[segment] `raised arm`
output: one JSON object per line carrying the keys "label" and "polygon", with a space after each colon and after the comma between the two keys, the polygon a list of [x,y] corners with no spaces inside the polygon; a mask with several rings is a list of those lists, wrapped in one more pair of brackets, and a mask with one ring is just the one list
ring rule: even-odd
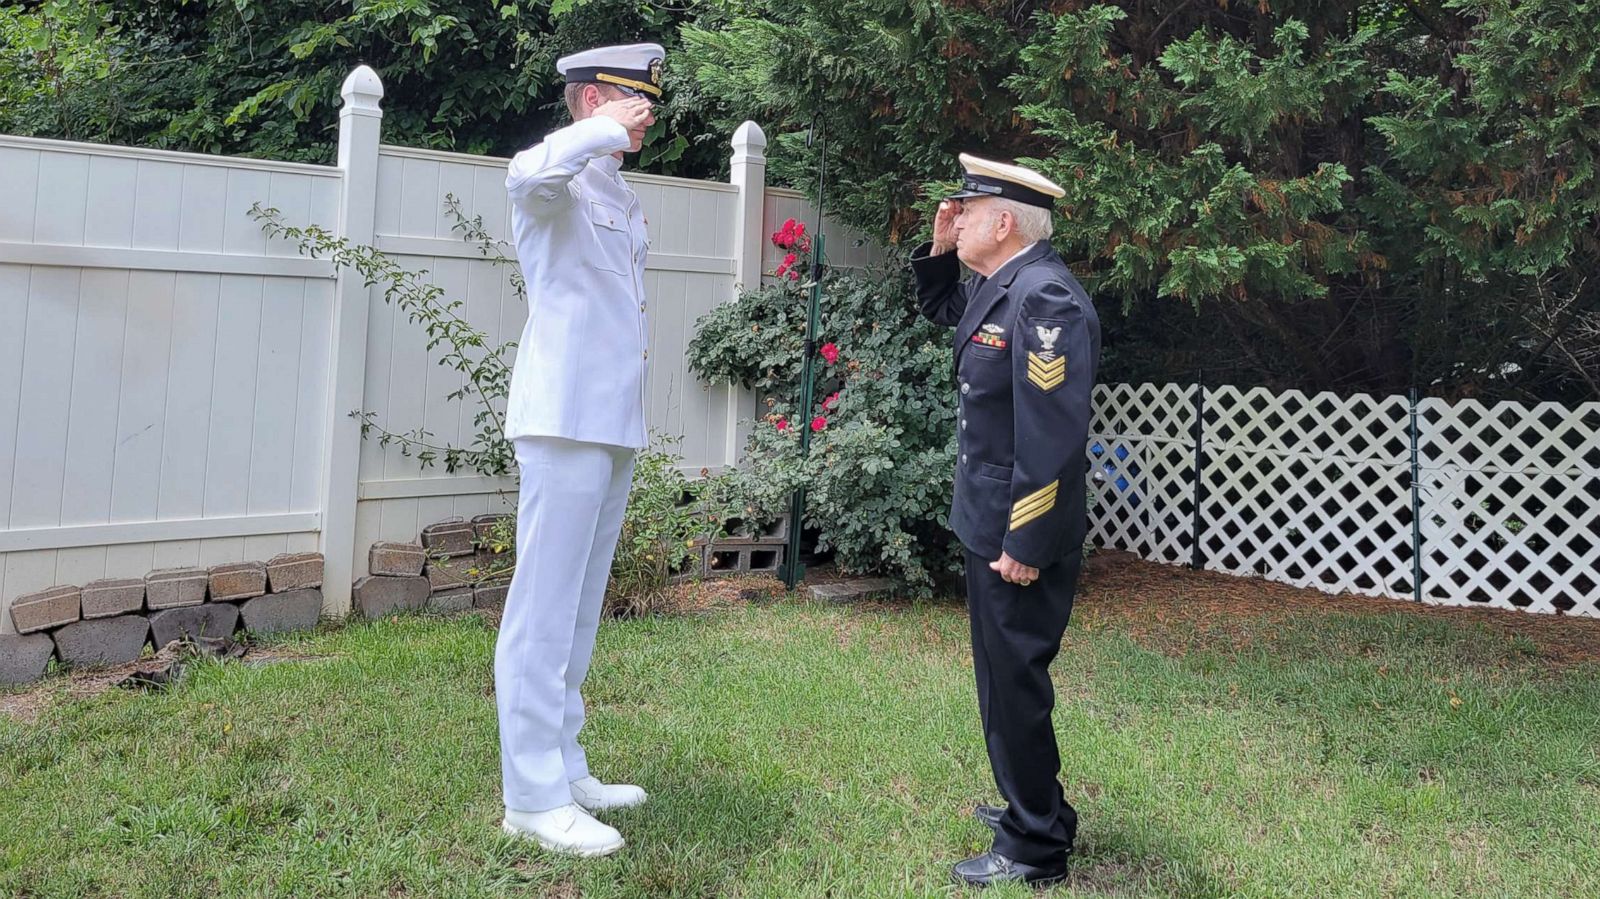
{"label": "raised arm", "polygon": [[571,201],[570,182],[591,160],[630,149],[631,139],[626,122],[647,115],[650,107],[647,101],[632,98],[603,104],[589,117],[549,134],[543,142],[517,154],[510,162],[506,185],[510,200],[525,211],[536,215],[569,205]]}
{"label": "raised arm", "polygon": [[958,324],[965,310],[973,285],[960,282],[960,265],[956,254],[954,220],[961,207],[959,202],[947,200],[941,203],[935,218],[933,240],[914,250],[911,259],[921,313],[936,324],[952,327]]}

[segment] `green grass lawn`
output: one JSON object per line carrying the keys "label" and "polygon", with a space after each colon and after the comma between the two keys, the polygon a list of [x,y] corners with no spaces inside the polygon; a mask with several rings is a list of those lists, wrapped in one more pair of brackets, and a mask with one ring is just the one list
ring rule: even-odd
{"label": "green grass lawn", "polygon": [[[320,658],[263,665],[208,663],[167,693],[118,691],[53,705],[34,723],[0,717],[0,896],[915,896],[955,894],[949,863],[987,848],[986,830],[969,816],[974,802],[995,799],[979,732],[963,611],[953,604],[856,609],[789,602],[604,625],[590,687],[591,724],[586,741],[596,773],[645,784],[654,797],[647,807],[607,816],[630,841],[622,854],[595,862],[557,859],[501,836],[497,739],[490,680],[494,633],[480,618],[407,618],[335,629],[279,647]],[[1118,597],[1098,594],[1077,616],[1055,670],[1066,789],[1083,817],[1071,879],[1052,896],[1600,896],[1600,666],[1551,672],[1534,644],[1464,619],[1306,609],[1220,641],[1199,625],[1162,653],[1111,614]]]}

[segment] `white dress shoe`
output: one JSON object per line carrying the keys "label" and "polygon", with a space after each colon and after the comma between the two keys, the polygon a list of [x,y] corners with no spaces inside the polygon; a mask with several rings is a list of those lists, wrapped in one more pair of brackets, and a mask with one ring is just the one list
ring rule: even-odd
{"label": "white dress shoe", "polygon": [[571,792],[576,803],[590,812],[636,806],[644,803],[648,799],[646,791],[637,786],[620,784],[612,785],[605,784],[593,777],[589,776],[570,783]]}
{"label": "white dress shoe", "polygon": [[576,804],[570,804],[550,810],[539,812],[522,812],[507,810],[502,828],[506,833],[519,837],[533,839],[544,849],[555,852],[584,857],[606,856],[623,848],[624,840],[618,831],[594,818]]}

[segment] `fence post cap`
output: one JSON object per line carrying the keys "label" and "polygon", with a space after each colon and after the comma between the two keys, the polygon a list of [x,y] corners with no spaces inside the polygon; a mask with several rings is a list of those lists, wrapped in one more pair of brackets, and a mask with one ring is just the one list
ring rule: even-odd
{"label": "fence post cap", "polygon": [[765,149],[768,144],[767,138],[760,126],[752,121],[745,121],[735,131],[731,143],[735,150],[744,153],[748,153],[753,156],[761,156],[760,151]]}
{"label": "fence post cap", "polygon": [[366,65],[360,65],[347,76],[341,88],[341,97],[346,108],[369,110],[379,110],[379,101],[384,97],[384,89],[380,78],[372,68]]}

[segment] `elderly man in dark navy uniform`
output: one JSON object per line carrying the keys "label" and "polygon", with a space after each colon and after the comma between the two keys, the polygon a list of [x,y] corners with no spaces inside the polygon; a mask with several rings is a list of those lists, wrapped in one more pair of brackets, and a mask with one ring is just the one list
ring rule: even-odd
{"label": "elderly man in dark navy uniform", "polygon": [[[967,593],[979,707],[991,768],[1006,806],[979,806],[976,815],[995,831],[992,851],[954,866],[956,880],[977,885],[1008,881],[1044,884],[1063,878],[1078,820],[1058,781],[1060,759],[1051,718],[1055,695],[1047,668],[1056,655],[1072,608],[1086,526],[1085,456],[1092,390],[1100,351],[1099,321],[1089,296],[1050,245],[1053,202],[1065,192],[1031,169],[962,155],[964,188],[940,204],[932,242],[915,251],[912,261],[922,313],[936,323],[955,327],[956,374],[959,385],[959,448],[951,523],[965,549]],[[958,260],[975,273],[963,282]]]}

